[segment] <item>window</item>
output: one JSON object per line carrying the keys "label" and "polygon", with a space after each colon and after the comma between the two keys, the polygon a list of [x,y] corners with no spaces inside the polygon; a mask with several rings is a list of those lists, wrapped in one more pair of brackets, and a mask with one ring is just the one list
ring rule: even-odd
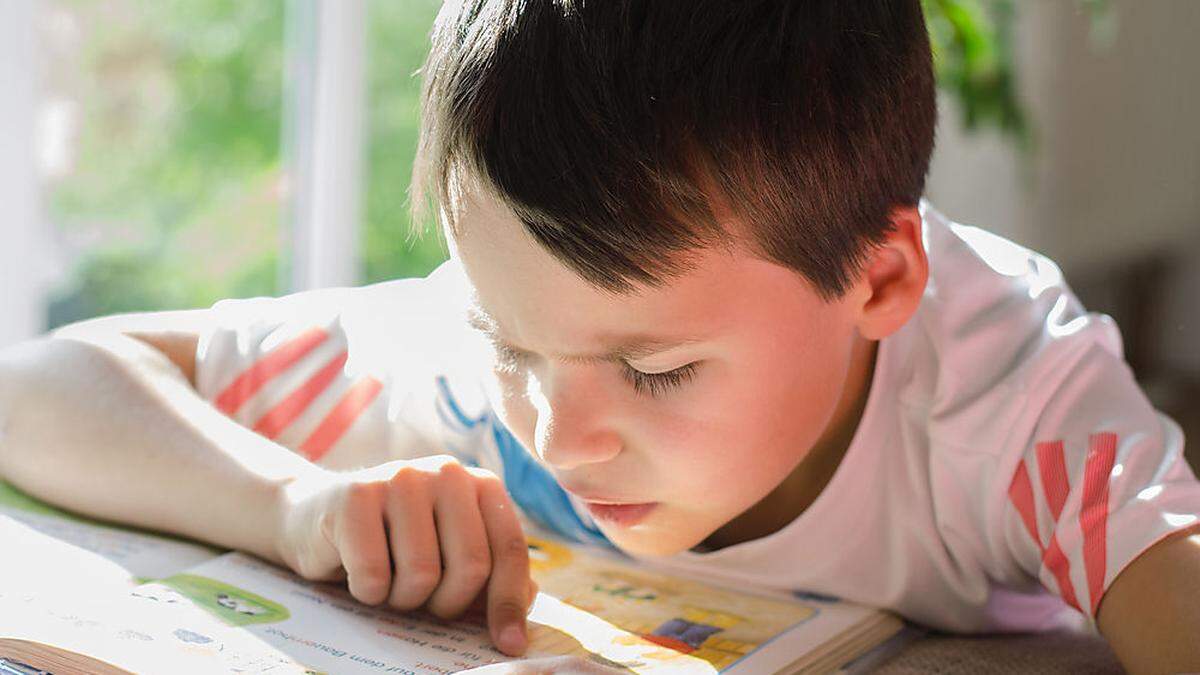
{"label": "window", "polygon": [[[353,272],[352,284],[427,273],[446,256],[441,242],[432,234],[414,242],[409,235],[407,189],[417,136],[420,65],[427,49],[429,28],[440,3],[433,0],[330,2],[323,0],[163,0],[33,0],[39,80],[35,100],[43,225],[60,261],[58,277],[46,299],[46,328],[107,313],[208,306],[220,298],[284,293],[297,287],[291,272],[298,261],[291,248],[311,226],[339,236],[352,227],[358,244],[334,253],[357,258],[334,262]],[[343,203],[362,207],[305,223],[301,175],[320,176],[325,154],[306,152],[298,135],[311,132],[324,104],[300,78],[314,76],[327,58],[359,59],[366,80],[350,110],[358,109],[361,145],[362,176]],[[361,22],[355,30],[366,39],[342,43],[340,56],[315,44],[329,35],[302,32],[330,29],[325,11]],[[295,72],[307,62],[311,72]]]}
{"label": "window", "polygon": [[446,257],[444,245],[432,230],[415,242],[409,237],[410,225],[407,192],[417,140],[420,85],[419,69],[428,50],[429,32],[441,2],[437,0],[376,1],[369,3],[367,39],[368,53],[367,73],[366,178],[362,246],[364,280],[371,282],[426,274]]}
{"label": "window", "polygon": [[280,231],[280,150],[283,2],[107,0],[103,2],[48,0],[40,4],[39,30],[44,68],[41,107],[44,216],[67,270],[48,300],[47,327],[111,312],[206,306],[222,296],[276,293]]}

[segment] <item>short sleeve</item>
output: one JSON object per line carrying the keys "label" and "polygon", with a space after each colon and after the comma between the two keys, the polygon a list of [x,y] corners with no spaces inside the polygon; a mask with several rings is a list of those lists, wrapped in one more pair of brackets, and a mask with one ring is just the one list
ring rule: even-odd
{"label": "short sleeve", "polygon": [[541,527],[576,541],[606,543],[601,532],[493,413],[484,378],[491,361],[483,339],[465,321],[467,298],[459,267],[449,261],[427,279],[397,281],[360,288],[322,290],[283,297],[223,301],[212,307],[213,328],[200,338],[196,358],[196,388],[203,397],[237,422],[331,469],[350,469],[421,456],[449,453],[466,465],[490,470],[502,478],[512,498],[526,516]]}
{"label": "short sleeve", "polygon": [[1041,380],[1051,385],[1029,395],[1027,411],[1034,421],[1032,432],[1013,439],[1017,452],[1000,465],[997,488],[1002,501],[992,533],[1025,571],[1093,621],[1102,596],[1119,573],[1138,556],[1165,536],[1200,522],[1200,487],[1184,458],[1184,438],[1178,426],[1151,406],[1115,346],[1115,328],[1105,316],[1085,315],[1076,319],[1075,335],[1068,324],[1060,327],[1065,346],[1040,363]]}
{"label": "short sleeve", "polygon": [[[435,413],[438,378],[468,379],[473,376],[463,352],[465,324],[458,320],[463,291],[451,278],[455,271],[441,268],[428,278],[393,281],[359,288],[326,289],[279,297],[219,301],[211,310],[211,330],[200,336],[196,356],[196,388],[200,395],[229,417],[317,463],[336,469],[351,469],[403,458],[447,452],[447,429]],[[464,461],[479,464],[468,445],[459,444]]]}

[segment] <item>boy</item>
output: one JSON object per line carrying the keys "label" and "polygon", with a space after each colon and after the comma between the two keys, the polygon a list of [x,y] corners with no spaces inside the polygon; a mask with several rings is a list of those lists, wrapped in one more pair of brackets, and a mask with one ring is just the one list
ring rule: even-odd
{"label": "boy", "polygon": [[925,624],[956,631],[1035,630],[1074,624],[1097,625],[1128,668],[1143,671],[1200,669],[1200,543],[1200,488],[1183,460],[1179,428],[1150,407],[1121,359],[1119,334],[1107,318],[1085,312],[1047,259],[980,230],[950,223],[920,201],[936,119],[929,47],[918,2],[483,2],[446,6],[433,31],[416,186],[433,191],[452,259],[428,279],[219,304],[211,310],[111,318],[82,324],[6,352],[0,362],[0,473],[35,495],[90,513],[249,550],[315,579],[345,578],[361,601],[454,616],[483,594],[494,641],[510,655],[524,650],[523,614],[533,594],[517,511],[566,536],[603,541],[659,565],[751,584],[823,592],[896,610]]}

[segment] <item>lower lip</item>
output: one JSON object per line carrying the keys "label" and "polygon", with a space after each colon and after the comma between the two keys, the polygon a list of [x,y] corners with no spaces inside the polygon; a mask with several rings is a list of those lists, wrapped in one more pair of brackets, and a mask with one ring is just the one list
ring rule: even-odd
{"label": "lower lip", "polygon": [[592,515],[599,521],[622,527],[630,527],[637,524],[646,518],[657,505],[656,503],[631,504],[604,504],[592,502],[587,502],[586,506]]}

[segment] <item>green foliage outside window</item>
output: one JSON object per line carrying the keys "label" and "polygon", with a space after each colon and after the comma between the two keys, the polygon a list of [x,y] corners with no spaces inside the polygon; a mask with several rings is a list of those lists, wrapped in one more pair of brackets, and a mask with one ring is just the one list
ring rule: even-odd
{"label": "green foliage outside window", "polygon": [[48,87],[66,90],[78,107],[79,129],[71,174],[48,184],[47,215],[68,247],[82,250],[68,281],[52,300],[48,318],[49,327],[90,316],[126,311],[206,306],[219,297],[275,293],[280,219],[279,161],[283,48],[283,1],[191,0],[60,0],[52,4],[50,27],[68,20],[76,37],[72,52],[48,63]]}

